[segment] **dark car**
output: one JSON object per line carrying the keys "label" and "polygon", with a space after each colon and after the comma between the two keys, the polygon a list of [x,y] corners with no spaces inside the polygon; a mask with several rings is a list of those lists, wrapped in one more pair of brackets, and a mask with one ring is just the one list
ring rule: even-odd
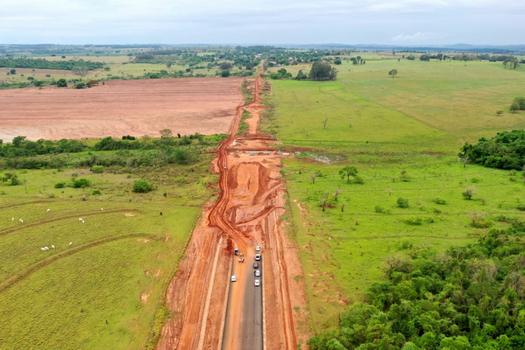
{"label": "dark car", "polygon": [[259,263],[258,262],[254,262],[253,264],[253,268],[256,269],[260,268],[259,267]]}

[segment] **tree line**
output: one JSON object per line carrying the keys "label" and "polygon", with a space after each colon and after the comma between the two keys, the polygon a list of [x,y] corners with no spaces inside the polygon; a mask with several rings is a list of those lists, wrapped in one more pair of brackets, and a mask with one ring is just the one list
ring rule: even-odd
{"label": "tree line", "polygon": [[67,70],[73,71],[76,70],[82,71],[87,70],[94,70],[104,68],[104,63],[80,60],[54,61],[43,59],[37,59],[21,57],[0,57],[0,67],[17,68],[44,69]]}

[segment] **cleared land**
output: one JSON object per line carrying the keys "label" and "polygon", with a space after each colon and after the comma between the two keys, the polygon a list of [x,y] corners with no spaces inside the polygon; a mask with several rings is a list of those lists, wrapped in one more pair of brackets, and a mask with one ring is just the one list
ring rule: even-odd
{"label": "cleared land", "polygon": [[187,134],[197,133],[208,134],[225,133],[228,129],[237,106],[242,100],[240,89],[241,78],[201,78],[197,79],[162,79],[130,81],[110,81],[90,89],[77,90],[52,88],[36,89],[32,88],[22,89],[0,90],[0,139],[8,140],[20,135],[26,136],[30,139],[93,138],[107,136],[140,135],[158,135],[161,129],[171,129],[174,133]]}
{"label": "cleared land", "polygon": [[[442,251],[448,247],[472,242],[491,228],[506,226],[497,220],[498,216],[525,218],[525,213],[516,208],[525,201],[525,188],[522,174],[462,164],[456,159],[459,148],[466,141],[474,141],[481,136],[492,136],[499,130],[525,127],[525,114],[509,114],[508,109],[513,98],[522,95],[525,78],[524,72],[505,70],[499,63],[461,62],[417,62],[375,59],[360,67],[345,63],[339,67],[338,82],[320,82],[274,81],[271,102],[275,105],[274,113],[264,120],[264,128],[275,132],[283,147],[297,153],[284,162],[284,173],[289,193],[290,223],[301,252],[313,332],[336,325],[339,313],[350,303],[363,299],[365,291],[372,282],[380,280],[387,257],[407,254],[413,249],[430,248]],[[348,165],[355,166],[365,184],[348,184],[339,176],[339,170]],[[474,189],[474,200],[463,200],[462,192],[468,188]],[[400,197],[408,200],[409,208],[399,208],[396,201]],[[393,80],[387,73],[395,67],[400,74]],[[326,200],[331,204],[323,211],[321,204]],[[501,116],[496,114],[498,110],[505,111]]]}

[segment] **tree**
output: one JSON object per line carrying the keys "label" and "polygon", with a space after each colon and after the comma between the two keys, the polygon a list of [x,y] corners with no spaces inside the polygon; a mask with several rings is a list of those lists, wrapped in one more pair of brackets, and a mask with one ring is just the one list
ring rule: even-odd
{"label": "tree", "polygon": [[341,65],[342,63],[342,61],[340,57],[336,57],[334,61],[334,64],[337,65]]}
{"label": "tree", "polygon": [[351,166],[346,166],[339,171],[339,174],[343,180],[344,179],[346,178],[347,183],[349,183],[351,182],[351,178],[353,178],[357,177],[358,171],[355,167]]}
{"label": "tree", "polygon": [[397,75],[398,73],[397,69],[393,69],[391,70],[390,70],[388,74],[394,79]]}
{"label": "tree", "polygon": [[329,63],[321,61],[315,61],[312,65],[309,75],[309,79],[316,81],[322,81],[335,80],[337,73],[335,69]]}
{"label": "tree", "polygon": [[226,78],[230,76],[231,74],[229,70],[222,70],[221,73],[221,77]]}

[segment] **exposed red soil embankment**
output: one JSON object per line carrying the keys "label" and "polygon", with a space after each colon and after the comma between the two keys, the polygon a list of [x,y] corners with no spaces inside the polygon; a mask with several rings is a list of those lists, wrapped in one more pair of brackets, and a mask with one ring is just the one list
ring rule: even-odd
{"label": "exposed red soil embankment", "polygon": [[[167,293],[168,306],[171,311],[171,318],[163,330],[157,349],[261,349],[263,339],[265,349],[296,349],[301,336],[297,335],[297,323],[305,316],[295,310],[304,310],[304,295],[302,281],[302,270],[293,245],[286,237],[281,217],[285,210],[285,192],[281,175],[281,155],[275,150],[273,137],[258,134],[260,111],[264,108],[260,101],[264,82],[262,77],[258,77],[253,87],[254,103],[238,107],[227,138],[217,150],[216,168],[220,173],[218,200],[205,211],[205,215],[194,231],[184,258]],[[246,302],[252,300],[258,287],[253,286],[252,263],[257,243],[262,246],[264,270],[262,305],[259,309]],[[250,112],[248,135],[236,136],[244,109]],[[237,247],[246,255],[246,263],[240,263],[233,256],[233,246]],[[253,327],[253,320],[264,315],[263,327]],[[238,282],[229,283],[230,268],[234,269]]]}

